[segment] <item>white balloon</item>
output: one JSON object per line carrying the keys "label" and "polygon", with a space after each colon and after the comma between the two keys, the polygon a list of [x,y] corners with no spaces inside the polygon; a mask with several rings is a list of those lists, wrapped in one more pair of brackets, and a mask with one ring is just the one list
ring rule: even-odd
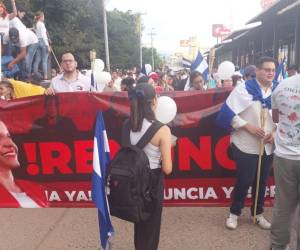
{"label": "white balloon", "polygon": [[107,84],[112,80],[111,75],[109,72],[104,72],[106,71],[101,72],[99,71],[95,71],[94,74],[94,79],[97,85],[97,91],[102,91]]}
{"label": "white balloon", "polygon": [[170,122],[175,118],[177,111],[177,106],[174,100],[171,98],[167,96],[162,96],[158,98],[158,100],[157,107],[155,111],[156,119],[161,122],[165,124],[169,123]]}
{"label": "white balloon", "polygon": [[145,64],[145,71],[146,75],[149,75],[152,71],[152,66],[149,64]]}
{"label": "white balloon", "polygon": [[231,79],[231,78],[235,71],[235,67],[233,63],[229,61],[224,61],[219,65],[217,74],[221,80],[226,80]]}
{"label": "white balloon", "polygon": [[103,71],[105,66],[103,61],[100,59],[95,59],[94,66],[94,72],[100,71],[101,72]]}

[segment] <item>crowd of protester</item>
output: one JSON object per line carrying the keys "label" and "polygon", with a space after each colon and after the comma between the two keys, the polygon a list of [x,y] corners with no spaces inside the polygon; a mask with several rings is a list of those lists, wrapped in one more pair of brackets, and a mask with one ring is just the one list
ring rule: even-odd
{"label": "crowd of protester", "polygon": [[[233,230],[238,227],[238,219],[242,211],[249,187],[253,182],[253,187],[259,186],[255,195],[252,191],[253,202],[251,213],[257,225],[263,229],[271,230],[271,249],[286,249],[289,243],[292,216],[299,202],[299,159],[300,123],[294,123],[299,120],[299,80],[298,69],[296,65],[290,65],[281,72],[283,79],[288,78],[280,83],[277,88],[278,80],[276,73],[277,62],[274,58],[264,57],[260,58],[256,65],[248,65],[242,69],[238,69],[227,79],[219,79],[217,70],[213,69],[206,82],[206,77],[200,72],[186,69],[175,71],[167,67],[155,70],[138,67],[126,70],[117,69],[110,72],[95,72],[89,76],[86,71],[79,71],[76,57],[70,52],[64,52],[61,58],[60,71],[52,70],[51,75],[51,80],[48,80],[48,58],[51,51],[50,43],[44,21],[44,12],[38,11],[35,15],[33,28],[28,28],[22,23],[22,19],[26,13],[22,7],[17,8],[14,0],[10,0],[14,12],[8,13],[4,4],[0,2],[0,33],[2,49],[2,72],[3,78],[0,83],[0,98],[8,101],[17,98],[34,95],[54,95],[60,92],[96,91],[94,92],[141,91],[145,92],[143,98],[131,98],[133,110],[140,106],[146,105],[144,109],[149,109],[152,119],[157,103],[156,94],[167,91],[204,91],[217,88],[234,88],[218,113],[218,125],[231,131],[230,140],[230,150],[237,167],[237,179],[233,192],[232,202],[226,222],[226,228]],[[263,211],[266,183],[273,162],[274,140],[275,139],[275,152],[274,171],[277,191],[272,225],[263,215]],[[158,210],[156,226],[158,234],[153,242],[153,249],[157,248],[159,236],[161,209],[161,203]],[[262,172],[259,179],[255,179],[259,156],[261,160]],[[136,246],[144,244],[147,232],[135,239]],[[163,161],[163,169],[167,174],[172,170],[171,163],[165,164],[169,169],[165,170]],[[99,73],[106,74],[109,78],[98,78]],[[160,149],[162,155],[167,151]],[[293,180],[295,172],[298,179]],[[2,129],[7,131],[6,127],[2,125]],[[171,142],[169,138],[161,138]],[[270,111],[273,107],[273,117]],[[166,155],[170,162],[170,155]],[[171,145],[167,146],[170,152]],[[135,249],[144,249],[142,246]],[[140,231],[145,229],[143,225]],[[36,123],[44,122],[40,120]]]}
{"label": "crowd of protester", "polygon": [[[91,75],[86,75],[87,71],[79,71],[75,56],[72,53],[66,52],[62,55],[61,62],[59,69],[51,69],[51,75],[48,66],[48,58],[51,51],[50,40],[44,23],[45,17],[43,11],[37,11],[33,21],[33,27],[28,28],[23,24],[22,20],[26,14],[25,8],[20,5],[16,6],[15,0],[11,0],[12,13],[8,13],[6,6],[2,2],[0,5],[0,30],[2,50],[2,77],[6,81],[0,89],[0,95],[2,99],[6,99],[5,95],[10,99],[21,97],[25,95],[34,95],[43,93],[48,94],[55,94],[55,92],[92,91],[105,92],[128,91],[140,83],[146,82],[152,85],[157,93],[165,91],[205,91],[209,89],[228,87],[234,87],[256,76],[256,67],[253,65],[248,65],[242,70],[236,69],[231,78],[224,80],[219,79],[217,71],[215,67],[206,81],[204,75],[197,71],[191,72],[190,69],[185,68],[175,71],[165,66],[163,68],[152,70],[150,65],[146,68],[134,67],[128,70],[118,69],[111,71],[109,79],[104,82],[98,82],[97,78],[92,79]],[[296,65],[289,65],[286,70],[286,77],[297,74],[298,70]],[[3,94],[1,89],[12,92],[9,95]],[[16,87],[18,90],[19,94],[14,93]],[[32,83],[27,85],[21,82]],[[12,87],[7,87],[9,82]]]}
{"label": "crowd of protester", "polygon": [[34,17],[33,23],[33,27],[27,28],[22,21],[27,12],[24,7],[20,5],[16,7],[15,0],[11,0],[13,12],[9,14],[6,7],[2,2],[0,5],[0,29],[2,60],[1,64],[3,77],[15,78],[23,81],[27,81],[33,73],[36,74],[41,74],[44,80],[48,80],[48,55],[51,49],[47,32],[44,22],[45,17],[43,11],[37,11]]}

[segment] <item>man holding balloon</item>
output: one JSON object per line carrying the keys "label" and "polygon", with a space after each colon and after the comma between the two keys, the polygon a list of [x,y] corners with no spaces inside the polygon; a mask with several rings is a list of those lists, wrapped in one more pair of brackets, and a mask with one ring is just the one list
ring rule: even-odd
{"label": "man holding balloon", "polygon": [[236,229],[238,225],[238,219],[244,206],[245,199],[248,193],[249,186],[252,186],[252,200],[251,213],[254,223],[263,229],[270,229],[270,223],[263,217],[263,211],[266,182],[270,171],[273,159],[273,146],[274,141],[273,137],[276,127],[269,112],[271,108],[271,95],[274,87],[272,82],[275,76],[276,66],[276,62],[273,58],[267,57],[261,57],[256,64],[256,77],[238,85],[230,94],[220,111],[217,118],[217,124],[222,127],[231,131],[230,139],[231,143],[230,149],[233,157],[236,163],[236,182],[234,188],[230,213],[226,221],[226,227],[229,229]]}

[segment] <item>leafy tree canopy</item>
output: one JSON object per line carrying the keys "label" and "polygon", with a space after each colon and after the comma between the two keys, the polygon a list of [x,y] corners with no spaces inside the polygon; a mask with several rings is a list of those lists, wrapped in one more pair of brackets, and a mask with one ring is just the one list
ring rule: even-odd
{"label": "leafy tree canopy", "polygon": [[[16,0],[17,7],[22,6],[27,10],[25,19],[23,21],[27,27],[32,27],[34,14],[38,10],[45,12],[45,23],[52,42],[52,47],[59,59],[64,51],[70,51],[74,53],[78,61],[80,68],[86,68],[90,67],[89,58],[89,51],[94,48],[97,53],[97,57],[105,61],[105,51],[104,40],[103,21],[101,0]],[[139,16],[129,11],[123,12],[116,9],[107,13],[108,34],[109,44],[110,60],[111,68],[127,68],[135,65],[139,65]],[[3,0],[9,10],[11,11],[10,0]],[[147,58],[149,53],[149,49],[145,49],[145,58]],[[155,51],[155,59],[159,60],[156,50]],[[151,55],[149,62],[151,64]]]}

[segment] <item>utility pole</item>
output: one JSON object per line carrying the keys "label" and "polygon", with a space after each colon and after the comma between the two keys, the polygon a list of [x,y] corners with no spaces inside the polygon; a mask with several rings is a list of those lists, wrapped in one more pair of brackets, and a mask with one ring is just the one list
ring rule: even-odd
{"label": "utility pole", "polygon": [[153,39],[154,41],[153,37],[157,34],[153,33],[154,28],[153,30],[153,28],[151,29],[151,33],[149,33],[149,34],[151,38],[151,49],[152,63],[152,71],[156,70],[155,69],[154,67],[155,67],[154,57],[154,53],[153,48],[154,50],[153,45]]}
{"label": "utility pole", "polygon": [[108,71],[110,71],[110,63],[109,52],[108,35],[107,28],[107,24],[106,9],[105,0],[101,0],[102,5],[103,17],[104,32],[105,44],[105,48],[106,62],[106,66]]}
{"label": "utility pole", "polygon": [[139,38],[140,46],[139,51],[140,49],[139,53],[140,51],[140,67],[142,70],[143,64],[143,56],[142,52],[143,54],[142,49],[142,15],[146,15],[146,13],[138,13],[139,17]]}

